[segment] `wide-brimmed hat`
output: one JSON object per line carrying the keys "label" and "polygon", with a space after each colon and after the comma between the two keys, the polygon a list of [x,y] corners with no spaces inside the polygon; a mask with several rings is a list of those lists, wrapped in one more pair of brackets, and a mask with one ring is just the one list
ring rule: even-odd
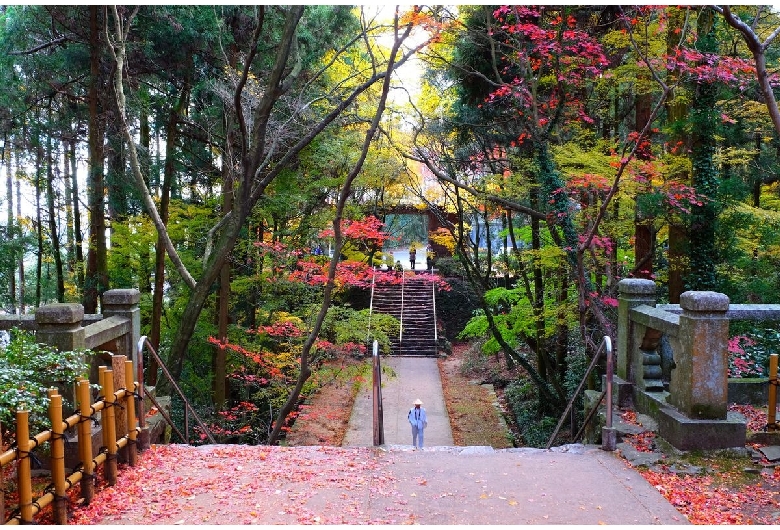
{"label": "wide-brimmed hat", "polygon": [[422,405],[423,403],[419,398],[414,401],[414,405]]}

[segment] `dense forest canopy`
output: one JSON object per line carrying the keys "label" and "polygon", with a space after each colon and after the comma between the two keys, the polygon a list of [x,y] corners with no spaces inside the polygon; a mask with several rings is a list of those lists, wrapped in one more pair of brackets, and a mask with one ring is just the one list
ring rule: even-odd
{"label": "dense forest canopy", "polygon": [[[105,289],[132,287],[142,291],[142,327],[199,406],[216,412],[238,408],[248,429],[231,437],[255,442],[276,441],[313,371],[325,357],[365,351],[365,315],[357,294],[369,284],[371,267],[386,263],[384,221],[400,208],[429,210],[441,225],[427,239],[453,256],[436,256],[439,273],[471,293],[468,322],[447,335],[483,339],[483,350],[525,370],[540,404],[537,414],[552,414],[565,403],[582,356],[614,331],[617,281],[631,276],[656,280],[661,300],[676,303],[684,290],[719,290],[734,302],[777,303],[780,290],[780,114],[776,105],[779,15],[765,6],[444,6],[375,10],[344,6],[7,6],[0,7],[0,171],[7,185],[0,197],[0,307],[7,313],[28,313],[51,301],[81,302],[87,312],[96,312]],[[397,323],[387,321],[371,329],[384,340]],[[156,366],[146,376],[156,384]]]}

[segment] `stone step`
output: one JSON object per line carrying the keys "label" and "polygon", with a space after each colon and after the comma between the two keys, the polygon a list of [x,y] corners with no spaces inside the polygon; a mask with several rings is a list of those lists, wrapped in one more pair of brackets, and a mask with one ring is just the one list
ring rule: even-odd
{"label": "stone step", "polygon": [[402,321],[403,334],[400,340],[398,336],[390,337],[391,346],[393,354],[435,356],[437,352],[437,344],[433,337],[435,322],[433,311],[434,307],[432,287],[428,281],[407,281],[403,287],[403,293],[400,285],[381,285],[375,286],[372,303],[374,312],[388,314]]}

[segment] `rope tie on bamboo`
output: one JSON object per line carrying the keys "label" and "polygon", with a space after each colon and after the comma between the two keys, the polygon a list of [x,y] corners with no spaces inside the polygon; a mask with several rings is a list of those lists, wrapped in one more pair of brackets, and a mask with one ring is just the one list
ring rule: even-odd
{"label": "rope tie on bamboo", "polygon": [[51,432],[50,439],[50,441],[57,441],[61,439],[67,439],[65,434],[63,433],[54,433],[53,431],[49,431]]}
{"label": "rope tie on bamboo", "polygon": [[780,386],[780,378],[779,379],[775,379],[773,380],[771,379],[767,382],[769,382],[769,384],[776,386]]}
{"label": "rope tie on bamboo", "polygon": [[80,423],[84,421],[92,421],[95,427],[99,425],[99,420],[95,414],[96,414],[93,407],[93,410],[92,408],[93,414],[89,416],[80,415]]}

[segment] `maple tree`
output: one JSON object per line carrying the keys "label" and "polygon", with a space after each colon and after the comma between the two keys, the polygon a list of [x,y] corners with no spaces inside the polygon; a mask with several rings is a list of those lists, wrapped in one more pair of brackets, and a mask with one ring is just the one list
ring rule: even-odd
{"label": "maple tree", "polygon": [[[576,9],[512,6],[490,11],[476,7],[470,12],[468,38],[462,38],[463,58],[483,54],[484,61],[459,62],[453,70],[455,77],[463,70],[469,72],[459,86],[460,105],[452,107],[455,120],[464,123],[491,122],[490,128],[454,126],[454,140],[468,154],[456,156],[439,149],[434,157],[429,146],[419,148],[410,156],[426,164],[445,186],[452,186],[452,203],[460,208],[474,197],[483,202],[473,209],[479,216],[512,219],[508,212],[527,218],[531,228],[529,251],[519,249],[516,222],[503,222],[513,245],[509,270],[524,280],[518,288],[520,299],[528,299],[535,323],[529,330],[527,314],[518,318],[524,332],[496,325],[493,308],[483,306],[485,323],[508,360],[520,363],[532,375],[549,404],[564,398],[560,381],[565,369],[567,322],[559,316],[572,313],[565,308],[572,277],[577,279],[582,332],[590,310],[609,331],[607,319],[597,313],[588,274],[580,267],[581,257],[591,249],[598,221],[590,225],[583,240],[578,235],[565,183],[552,158],[550,143],[570,141],[579,129],[594,123],[588,109],[588,95],[608,64],[601,45],[578,21]],[[482,293],[486,292],[491,272],[491,245],[486,245],[486,269],[467,259],[480,244],[468,240],[466,226],[452,227],[459,254],[473,283],[482,278]],[[569,267],[554,266],[557,294],[549,299],[541,266],[542,236],[551,240],[567,258]],[[504,340],[509,336],[520,336],[538,357],[534,366],[517,354],[512,342]],[[437,64],[447,65],[458,60],[442,53]],[[559,328],[545,326],[546,314],[553,316]],[[546,344],[558,331],[558,347],[550,348]],[[557,387],[557,399],[547,393],[547,383]],[[426,130],[426,141],[439,129]],[[529,265],[519,258],[524,253]],[[613,298],[603,298],[611,305]],[[546,311],[547,304],[556,308]]]}

